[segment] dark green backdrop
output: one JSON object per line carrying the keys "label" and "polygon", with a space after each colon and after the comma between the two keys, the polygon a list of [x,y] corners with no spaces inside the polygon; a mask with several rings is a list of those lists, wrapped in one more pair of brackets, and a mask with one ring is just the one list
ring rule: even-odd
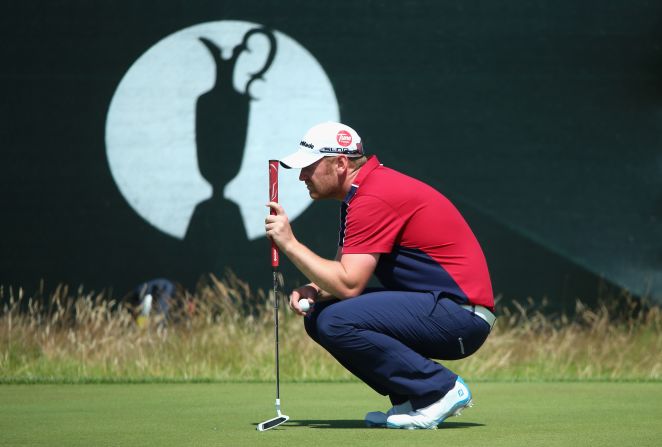
{"label": "dark green backdrop", "polygon": [[[120,193],[109,171],[105,142],[106,115],[114,92],[128,68],[149,48],[168,35],[200,23],[224,20],[240,20],[263,24],[293,38],[317,59],[333,84],[342,120],[360,131],[369,150],[378,153],[384,163],[431,183],[459,205],[484,247],[496,291],[508,298],[549,297],[556,304],[597,297],[600,284],[662,299],[662,2],[609,0],[601,2],[553,1],[262,1],[27,1],[4,2],[0,16],[0,284],[34,288],[43,277],[48,289],[61,282],[95,288],[113,287],[120,293],[143,280],[162,275],[192,285],[198,274],[227,265],[255,286],[269,287],[268,243],[262,238],[251,242],[229,241],[222,228],[215,243],[228,245],[220,263],[206,264],[182,241],[155,229],[136,214]],[[330,258],[336,250],[337,204],[318,202],[293,222],[300,239]],[[286,262],[283,267],[291,285],[302,280]]]}

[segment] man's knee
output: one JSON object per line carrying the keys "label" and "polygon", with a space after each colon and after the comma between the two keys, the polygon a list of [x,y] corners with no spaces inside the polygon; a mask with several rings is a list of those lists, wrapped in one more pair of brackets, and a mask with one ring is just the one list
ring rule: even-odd
{"label": "man's knee", "polygon": [[345,336],[352,332],[354,327],[352,323],[340,313],[330,308],[320,315],[317,320],[316,329],[318,341],[322,346],[329,347],[339,346],[339,344]]}

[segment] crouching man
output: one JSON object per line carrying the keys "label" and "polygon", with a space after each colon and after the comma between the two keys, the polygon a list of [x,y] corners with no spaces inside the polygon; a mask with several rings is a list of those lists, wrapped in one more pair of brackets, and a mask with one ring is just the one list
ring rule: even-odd
{"label": "crouching man", "polygon": [[[345,367],[377,392],[390,398],[392,407],[385,412],[369,412],[364,419],[368,426],[413,429],[434,429],[447,418],[471,405],[472,395],[464,381],[449,369],[430,359],[451,360],[464,358],[476,352],[487,338],[495,322],[493,294],[487,266],[481,247],[465,220],[448,199],[429,185],[382,165],[375,155],[366,156],[359,136],[354,129],[342,124],[329,122],[316,125],[305,134],[297,151],[281,160],[283,167],[301,169],[299,178],[307,186],[311,199],[335,199],[340,201],[340,235],[335,260],[323,259],[296,239],[282,205],[272,202],[268,206],[277,213],[266,218],[266,234],[311,282],[293,291],[290,297],[290,307],[304,318],[306,332]],[[384,287],[380,289],[365,289],[373,273]],[[312,307],[308,312],[301,311],[300,300],[307,300]]]}

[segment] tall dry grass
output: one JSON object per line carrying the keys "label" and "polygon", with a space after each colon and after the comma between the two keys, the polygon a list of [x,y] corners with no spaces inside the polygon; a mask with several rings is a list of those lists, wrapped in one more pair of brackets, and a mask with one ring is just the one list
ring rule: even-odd
{"label": "tall dry grass", "polygon": [[448,362],[448,366],[475,379],[504,380],[662,380],[662,310],[656,306],[647,306],[626,296],[589,307],[578,301],[572,316],[565,314],[553,316],[531,303],[525,306],[516,302],[500,308],[499,318],[495,329],[479,352],[469,358],[456,362]]}
{"label": "tall dry grass", "polygon": [[[73,292],[61,286],[44,302],[25,296],[21,290],[0,289],[0,302],[5,302],[0,311],[0,381],[84,381],[107,380],[131,381],[170,380],[271,380],[274,376],[274,347],[273,292],[255,291],[234,276],[229,275],[221,280],[213,276],[191,296],[177,297],[185,303],[188,298],[195,304],[193,308],[182,306],[171,313],[171,319],[167,322],[155,314],[144,328],[137,325],[132,308],[100,294],[78,290]],[[281,296],[280,325],[280,359],[282,378],[287,379],[346,379],[350,376],[313,343],[308,341],[300,319],[286,310]]]}
{"label": "tall dry grass", "polygon": [[[58,287],[46,301],[28,297],[20,290],[0,288],[0,382],[58,381],[265,380],[274,380],[274,335],[272,293],[252,289],[245,283],[229,275],[221,280],[213,276],[191,296],[179,296],[179,302],[196,304],[180,306],[168,322],[154,316],[144,328],[137,326],[132,308],[103,294]],[[600,305],[590,308],[578,303],[572,317],[565,315],[554,317],[531,305],[514,304],[501,307],[497,325],[481,350],[467,359],[444,363],[468,379],[475,380],[660,380],[662,376],[662,315],[658,307]],[[307,337],[300,318],[290,312],[283,303],[280,313],[280,363],[282,380],[350,380],[351,376],[330,356]]]}

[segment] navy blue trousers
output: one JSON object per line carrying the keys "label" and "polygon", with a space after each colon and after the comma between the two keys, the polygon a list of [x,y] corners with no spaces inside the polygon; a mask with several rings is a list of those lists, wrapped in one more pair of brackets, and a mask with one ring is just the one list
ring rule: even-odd
{"label": "navy blue trousers", "polygon": [[323,347],[353,374],[379,393],[389,397],[394,405],[410,400],[414,409],[423,408],[438,400],[453,388],[458,375],[431,359],[448,360],[460,359],[475,353],[489,335],[490,327],[484,320],[447,298],[439,298],[435,293],[378,290],[345,300],[334,300],[316,303],[313,309],[304,319],[305,328],[310,337]]}

